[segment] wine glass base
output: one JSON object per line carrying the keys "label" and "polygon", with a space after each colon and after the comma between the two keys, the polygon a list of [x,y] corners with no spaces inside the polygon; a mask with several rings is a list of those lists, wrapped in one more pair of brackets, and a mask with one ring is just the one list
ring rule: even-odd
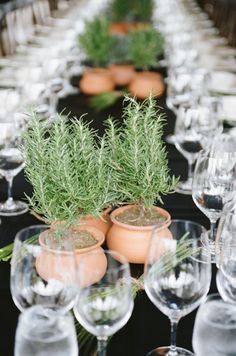
{"label": "wine glass base", "polygon": [[182,181],[178,182],[178,183],[175,189],[175,192],[182,194],[188,195],[192,195],[192,180],[188,180],[186,181]]}
{"label": "wine glass base", "polygon": [[26,213],[29,209],[28,205],[26,203],[19,201],[17,201],[13,200],[10,204],[6,202],[0,204],[0,215],[9,217],[12,216],[17,216]]}
{"label": "wine glass base", "polygon": [[165,346],[163,347],[159,347],[149,352],[146,356],[166,356],[194,356],[194,353],[191,352],[186,349],[180,347],[176,347],[176,351],[172,351],[170,350],[170,346]]}

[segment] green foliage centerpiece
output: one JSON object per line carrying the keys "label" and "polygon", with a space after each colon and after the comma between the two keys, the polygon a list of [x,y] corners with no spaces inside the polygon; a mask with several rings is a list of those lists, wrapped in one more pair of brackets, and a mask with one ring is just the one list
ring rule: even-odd
{"label": "green foliage centerpiece", "polygon": [[131,31],[128,35],[128,44],[127,46],[128,50],[128,54],[130,61],[134,64],[136,68],[143,70],[147,70],[151,67],[156,67],[158,63],[158,56],[163,53],[164,47],[164,42],[161,33],[151,26],[146,26],[146,27]]}
{"label": "green foliage centerpiece", "polygon": [[105,17],[101,16],[96,16],[91,20],[85,21],[85,26],[83,31],[78,37],[79,46],[85,55],[87,60],[90,61],[93,66],[98,67],[106,67],[109,62],[110,57],[113,47],[114,43],[114,39],[109,33],[109,26],[110,26],[109,22]]}
{"label": "green foliage centerpiece", "polygon": [[84,31],[78,36],[79,46],[85,55],[87,60],[93,67],[85,71],[80,82],[80,90],[84,93],[88,95],[97,95],[103,93],[109,92],[113,90],[115,86],[115,84],[109,71],[106,67],[110,61],[112,51],[114,44],[114,40],[112,36],[109,32],[109,23],[105,17],[97,16],[92,19],[86,22],[85,23]]}
{"label": "green foliage centerpiece", "polygon": [[[113,171],[113,184],[115,192],[119,200],[118,204],[126,206],[117,209],[111,213],[111,218],[113,225],[108,233],[107,241],[109,248],[117,250],[125,255],[130,262],[143,263],[145,258],[152,229],[155,224],[167,228],[170,221],[170,215],[163,209],[154,207],[155,201],[162,201],[162,195],[173,192],[176,184],[176,178],[170,176],[166,152],[162,136],[163,134],[164,117],[156,108],[156,102],[154,98],[150,97],[141,104],[133,98],[126,97],[123,118],[123,124],[121,128],[111,119],[108,120],[105,140],[110,152],[109,159],[109,163]],[[137,237],[132,233],[136,232],[138,236]],[[128,226],[128,233],[125,231]]]}
{"label": "green foliage centerpiece", "polygon": [[[48,128],[38,120],[37,116],[33,113],[30,118],[30,126],[24,138],[25,142],[24,148],[25,162],[25,174],[33,188],[33,193],[32,197],[28,197],[29,202],[34,213],[41,216],[47,224],[49,224],[56,231],[56,235],[60,238],[69,234],[64,232],[69,229],[80,230],[81,226],[86,226],[86,217],[90,216],[99,217],[104,208],[109,206],[113,197],[110,190],[111,170],[107,164],[107,155],[108,149],[105,147],[103,139],[99,140],[95,132],[86,124],[81,120],[72,119],[69,123],[63,116],[58,115],[52,127]],[[87,233],[79,232],[75,245],[79,248],[85,248],[91,245],[91,239]],[[95,237],[94,245],[97,242]]]}

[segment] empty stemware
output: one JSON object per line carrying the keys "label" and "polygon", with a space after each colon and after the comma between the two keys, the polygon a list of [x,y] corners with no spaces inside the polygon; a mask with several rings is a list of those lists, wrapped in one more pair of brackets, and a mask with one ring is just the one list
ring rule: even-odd
{"label": "empty stemware", "polygon": [[77,269],[76,260],[74,252],[74,247],[69,240],[61,241],[61,250],[56,250],[39,242],[39,234],[48,229],[48,227],[43,225],[37,225],[28,227],[18,232],[15,238],[11,266],[11,291],[14,302],[20,311],[37,304],[56,310],[61,313],[65,313],[72,308],[75,302],[77,294],[77,282],[76,278]]}
{"label": "empty stemware", "polygon": [[150,299],[154,304],[158,308],[169,317],[171,324],[171,346],[165,347],[160,347],[148,353],[148,356],[161,355],[176,356],[193,355],[193,353],[182,348],[176,347],[176,336],[177,326],[180,319],[195,309],[201,302],[207,294],[210,286],[211,274],[210,255],[203,249],[201,237],[206,231],[201,225],[187,220],[172,220],[169,227],[172,237],[166,238],[160,237],[157,229],[154,229],[145,266],[145,289]]}
{"label": "empty stemware", "polygon": [[8,186],[8,199],[4,202],[0,203],[0,215],[7,216],[13,216],[22,214],[28,211],[28,206],[26,203],[19,201],[15,201],[12,196],[12,186],[14,177],[23,169],[24,165],[24,158],[19,148],[21,139],[20,134],[20,129],[19,122],[15,121],[1,121],[0,124],[0,174],[7,180]]}
{"label": "empty stemware", "polygon": [[210,221],[210,231],[208,237],[208,242],[211,250],[212,258],[212,262],[215,262],[215,251],[216,253],[215,236],[216,224],[222,213],[224,205],[231,199],[235,189],[234,179],[235,177],[235,162],[236,157],[234,153],[233,154],[225,152],[211,150],[207,152],[203,151],[200,153],[195,167],[192,192],[193,199],[198,208],[207,216]]}
{"label": "empty stemware", "polygon": [[[101,271],[98,266],[88,265],[87,261],[91,254],[86,254],[80,261],[78,270],[79,278],[79,285],[78,298],[74,308],[74,312],[77,319],[84,328],[97,337],[98,345],[98,356],[106,356],[106,346],[108,338],[124,326],[129,319],[133,309],[133,299],[131,289],[131,282],[129,265],[123,256],[111,250],[105,252],[107,260],[107,264],[101,277]],[[95,252],[91,255],[95,256]]]}

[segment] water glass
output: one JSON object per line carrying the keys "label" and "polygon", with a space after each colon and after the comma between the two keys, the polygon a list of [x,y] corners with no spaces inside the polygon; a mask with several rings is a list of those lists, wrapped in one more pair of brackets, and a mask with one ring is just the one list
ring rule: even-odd
{"label": "water glass", "polygon": [[232,356],[236,354],[236,305],[224,302],[218,294],[214,294],[208,296],[205,302],[200,307],[197,313],[193,333],[193,348],[196,356]]}
{"label": "water glass", "polygon": [[14,356],[47,356],[51,355],[64,356],[78,356],[78,349],[76,333],[73,319],[71,315],[62,315],[51,309],[38,305],[26,310],[20,315],[16,332],[15,353],[14,351]]}

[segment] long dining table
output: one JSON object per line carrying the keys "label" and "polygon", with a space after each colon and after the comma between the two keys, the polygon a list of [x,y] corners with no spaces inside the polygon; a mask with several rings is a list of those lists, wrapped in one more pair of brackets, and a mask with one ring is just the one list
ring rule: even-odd
{"label": "long dining table", "polygon": [[[131,317],[125,326],[112,337],[109,343],[107,352],[109,356],[144,356],[151,350],[158,346],[170,345],[170,324],[168,318],[157,309],[148,298],[144,290],[140,290],[136,295],[134,309]],[[10,356],[14,355],[14,343],[15,333],[19,312],[13,302],[10,291],[10,262],[0,262],[0,323],[1,327],[0,336],[0,356]],[[60,99],[58,105],[58,111],[67,114],[71,117],[75,117],[79,118],[82,114],[87,113],[83,119],[88,121],[94,128],[98,130],[98,134],[102,134],[104,129],[103,122],[110,115],[117,119],[118,121],[122,122],[122,99],[120,99],[111,107],[98,112],[94,111],[90,106],[88,97],[78,92]],[[164,208],[169,211],[173,219],[185,219],[197,222],[208,228],[209,224],[208,220],[199,210],[195,205],[190,195],[183,195],[176,193],[163,197]],[[29,225],[35,225],[41,223],[29,212],[17,217],[1,217],[0,232],[0,247],[4,246],[12,242],[17,231]],[[177,338],[178,345],[186,348],[192,351],[192,334],[196,310],[182,319],[179,324]],[[167,151],[171,173],[181,177],[181,179],[185,179],[187,172],[187,162],[174,146],[166,143]],[[14,178],[13,193],[15,199],[25,199],[25,194],[30,195],[32,191],[30,184],[24,179],[24,171]],[[156,100],[160,111],[165,113],[166,119],[166,123],[164,127],[164,137],[173,132],[175,121],[175,115],[166,107],[165,96]],[[0,183],[0,200],[5,200],[7,190],[5,181],[1,178]],[[215,279],[216,268],[213,264],[213,269],[212,282],[210,292],[216,292]],[[138,270],[140,274],[143,272],[143,265],[131,266],[131,270]],[[79,78],[73,78],[73,85],[78,85]],[[80,353],[80,356],[93,356],[89,353]]]}

